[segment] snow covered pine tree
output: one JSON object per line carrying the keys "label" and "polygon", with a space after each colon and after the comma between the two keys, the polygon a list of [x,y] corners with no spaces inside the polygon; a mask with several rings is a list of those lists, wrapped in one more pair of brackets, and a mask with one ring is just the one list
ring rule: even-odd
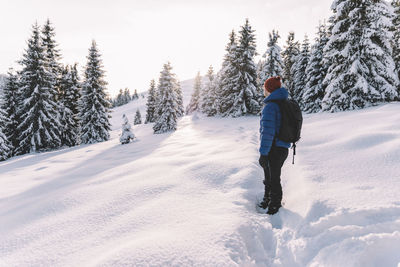
{"label": "snow covered pine tree", "polygon": [[327,72],[328,66],[324,60],[324,55],[323,51],[328,41],[327,29],[325,24],[319,24],[317,36],[314,44],[311,49],[311,53],[310,58],[308,65],[306,69],[306,86],[303,95],[304,111],[310,113],[317,112],[321,110],[321,103],[325,93],[325,86],[323,82]]}
{"label": "snow covered pine tree", "polygon": [[58,113],[57,106],[53,99],[56,94],[53,77],[49,70],[45,55],[45,52],[40,40],[39,26],[35,23],[32,30],[32,35],[28,42],[28,47],[25,52],[21,61],[22,69],[20,73],[20,92],[21,100],[23,104],[19,112],[21,121],[18,127],[19,137],[19,144],[16,150],[16,154],[22,154],[30,152],[35,152],[59,147],[61,143],[59,130],[61,127],[58,118]]}
{"label": "snow covered pine tree", "polygon": [[[229,63],[227,67],[232,69],[227,70],[228,75],[223,79],[229,79],[223,83],[229,86],[223,87],[222,97],[221,101],[229,104],[229,106],[224,105],[225,109],[223,115],[228,116],[237,117],[249,114],[257,114],[260,110],[259,97],[261,93],[257,88],[257,78],[256,67],[254,61],[254,57],[256,54],[256,47],[254,30],[252,30],[248,19],[246,19],[245,25],[242,26],[240,32],[240,38],[238,47],[232,46],[230,52],[235,52],[234,58],[229,57]],[[232,43],[235,43],[234,38]]]}
{"label": "snow covered pine tree", "polygon": [[[270,32],[269,35],[268,50],[264,53],[263,58],[266,60],[261,61],[260,71],[258,77],[259,75],[259,80],[260,84],[258,86],[263,93],[263,89],[264,83],[269,77],[282,76],[283,70],[282,71],[283,63],[281,57],[281,49],[278,44],[278,40],[280,37],[277,31],[273,30],[271,34]],[[262,100],[264,100],[264,96],[263,98]]]}
{"label": "snow covered pine tree", "polygon": [[219,108],[218,110],[219,105],[218,100],[217,83],[212,66],[210,66],[206,76],[207,78],[207,82],[203,91],[202,90],[201,99],[201,111],[207,115],[208,116],[215,116],[218,112]]}
{"label": "snow covered pine tree", "polygon": [[232,31],[229,36],[229,42],[225,48],[226,52],[223,60],[222,67],[220,72],[219,105],[219,110],[222,115],[227,115],[232,107],[234,103],[235,97],[234,91],[236,87],[236,81],[238,69],[236,66],[237,65],[236,58],[236,53],[237,45],[236,36],[234,31]]}
{"label": "snow covered pine tree", "polygon": [[[398,79],[400,79],[400,0],[392,0],[391,4],[394,10],[393,25],[392,30],[393,36],[393,40],[392,44],[393,48],[393,57],[395,64],[395,68]],[[398,84],[397,89],[398,91],[398,95],[397,99],[400,99],[400,84]]]}
{"label": "snow covered pine tree", "polygon": [[110,136],[109,133],[111,125],[109,121],[110,115],[110,103],[107,99],[106,88],[106,83],[104,80],[104,74],[103,67],[99,52],[95,41],[93,39],[91,47],[89,50],[88,60],[85,71],[84,79],[82,87],[82,98],[81,118],[82,124],[81,139],[84,144],[100,142],[109,140]]}
{"label": "snow covered pine tree", "polygon": [[5,118],[8,118],[2,123],[3,127],[3,132],[10,143],[11,144],[12,152],[10,156],[14,156],[16,147],[18,146],[18,139],[19,135],[17,130],[20,120],[18,114],[18,107],[20,107],[19,96],[19,91],[18,76],[14,73],[13,69],[9,69],[5,84],[3,88],[3,95],[0,109],[3,109]]}
{"label": "snow covered pine tree", "polygon": [[174,77],[171,64],[169,62],[163,65],[163,69],[160,76],[159,81],[158,89],[159,93],[159,98],[157,102],[156,116],[156,120],[153,129],[156,134],[160,133],[164,133],[170,131],[175,131],[177,127],[178,107],[176,89],[177,84]]}
{"label": "snow covered pine tree", "polygon": [[137,109],[134,120],[134,125],[142,124],[141,115],[140,111],[138,110],[140,109]]}
{"label": "snow covered pine tree", "polygon": [[[132,99],[131,94],[130,96],[130,92],[128,88],[125,88],[124,91],[124,95],[125,103],[129,103]],[[137,96],[137,91],[136,94]]]}
{"label": "snow covered pine tree", "polygon": [[45,59],[47,63],[47,67],[49,72],[49,77],[51,84],[51,88],[54,90],[50,90],[50,93],[53,94],[52,99],[54,101],[58,104],[59,83],[61,78],[62,68],[63,70],[61,63],[59,62],[61,58],[60,52],[57,48],[58,45],[54,39],[55,35],[55,30],[51,23],[49,19],[47,19],[45,24],[42,30],[42,44],[44,51]]}
{"label": "snow covered pine tree", "polygon": [[307,68],[310,56],[310,46],[308,36],[306,35],[302,44],[300,53],[299,53],[293,66],[292,65],[293,79],[293,89],[291,90],[292,94],[291,96],[300,106],[303,110],[304,105],[302,97],[303,95],[306,84],[306,68]]}
{"label": "snow covered pine tree", "polygon": [[80,144],[80,123],[79,108],[80,92],[79,79],[76,67],[76,63],[72,68],[68,65],[64,67],[59,85],[59,100],[58,100],[60,108],[60,120],[62,128],[61,133],[62,145],[73,146]]}
{"label": "snow covered pine tree", "polygon": [[202,92],[202,86],[200,72],[198,72],[195,79],[194,84],[193,92],[191,98],[190,102],[186,109],[186,114],[188,114],[192,113],[196,111],[200,111],[200,104],[201,106],[200,100],[200,96]]}
{"label": "snow covered pine tree", "polygon": [[293,95],[293,90],[294,86],[293,82],[294,72],[293,64],[294,65],[296,61],[296,58],[300,52],[300,45],[298,41],[295,41],[295,33],[293,32],[289,32],[288,38],[286,42],[286,45],[282,53],[283,61],[283,79],[284,85],[287,89],[289,93],[289,95]]}
{"label": "snow covered pine tree", "polygon": [[139,97],[136,89],[135,88],[133,95],[132,94],[132,99],[138,99]]}
{"label": "snow covered pine tree", "polygon": [[8,124],[8,120],[6,116],[5,111],[0,108],[0,161],[3,161],[12,156],[12,145],[7,138],[8,137],[4,134],[5,130],[5,126]]}
{"label": "snow covered pine tree", "polygon": [[325,96],[322,102],[322,110],[333,112],[363,108],[381,102],[395,100],[398,96],[397,87],[399,83],[398,76],[395,72],[395,64],[393,60],[391,43],[392,13],[388,3],[382,0],[367,0],[363,1],[341,0],[335,0],[332,5],[334,14],[332,31],[332,35],[324,50],[327,60],[330,64],[324,82],[327,86]]}
{"label": "snow covered pine tree", "polygon": [[153,80],[151,80],[149,89],[148,94],[146,106],[146,115],[145,124],[154,122],[155,121],[154,112],[155,114],[156,104],[156,92],[155,81]]}
{"label": "snow covered pine tree", "polygon": [[184,110],[183,99],[182,92],[179,80],[177,79],[175,74],[172,74],[174,78],[175,88],[174,93],[175,91],[176,96],[177,106],[177,115],[178,117],[182,117],[184,114]]}
{"label": "snow covered pine tree", "polygon": [[131,131],[131,126],[128,120],[128,119],[125,114],[123,114],[123,118],[122,133],[121,132],[120,140],[121,144],[127,144],[136,137],[134,135]]}

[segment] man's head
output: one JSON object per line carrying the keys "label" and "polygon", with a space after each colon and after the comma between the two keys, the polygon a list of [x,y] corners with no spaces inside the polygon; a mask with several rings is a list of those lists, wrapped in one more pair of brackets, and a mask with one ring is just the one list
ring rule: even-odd
{"label": "man's head", "polygon": [[272,77],[266,80],[264,84],[264,95],[267,96],[275,90],[279,88],[281,88],[281,77],[277,76],[273,77]]}

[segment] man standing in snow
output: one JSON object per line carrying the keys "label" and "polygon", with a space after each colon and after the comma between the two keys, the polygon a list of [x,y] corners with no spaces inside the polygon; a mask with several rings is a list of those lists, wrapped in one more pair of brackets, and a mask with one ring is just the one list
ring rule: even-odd
{"label": "man standing in snow", "polygon": [[277,76],[266,80],[264,84],[264,101],[265,105],[262,111],[260,123],[260,146],[259,150],[260,154],[259,163],[264,170],[265,178],[263,182],[265,186],[265,192],[263,200],[258,206],[264,209],[268,208],[267,214],[276,214],[281,206],[282,196],[282,188],[280,179],[282,166],[288,156],[288,148],[290,147],[290,143],[282,141],[277,138],[281,124],[281,119],[282,117],[279,106],[275,101],[283,101],[288,99],[288,91],[281,86],[281,78]]}

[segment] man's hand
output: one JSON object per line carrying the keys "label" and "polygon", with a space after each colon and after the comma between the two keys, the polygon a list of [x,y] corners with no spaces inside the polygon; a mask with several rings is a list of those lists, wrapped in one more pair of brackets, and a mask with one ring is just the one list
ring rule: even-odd
{"label": "man's hand", "polygon": [[267,168],[268,166],[268,159],[267,155],[260,155],[259,162],[260,166],[263,168]]}

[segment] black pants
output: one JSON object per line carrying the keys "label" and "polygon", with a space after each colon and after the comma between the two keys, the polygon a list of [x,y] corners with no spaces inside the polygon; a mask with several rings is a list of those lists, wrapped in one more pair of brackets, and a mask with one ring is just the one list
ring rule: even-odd
{"label": "black pants", "polygon": [[288,150],[287,148],[272,146],[270,151],[268,155],[268,166],[264,170],[264,175],[265,177],[263,182],[265,186],[265,193],[264,198],[269,199],[272,205],[280,205],[282,198],[282,189],[280,175],[281,177],[281,169],[285,161],[288,156]]}

